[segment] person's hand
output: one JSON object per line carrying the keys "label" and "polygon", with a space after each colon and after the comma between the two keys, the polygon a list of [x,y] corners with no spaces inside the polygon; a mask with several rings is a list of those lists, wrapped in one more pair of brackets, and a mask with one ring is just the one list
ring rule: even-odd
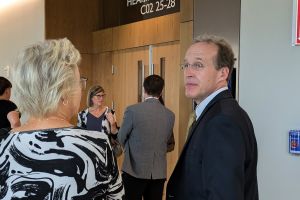
{"label": "person's hand", "polygon": [[110,124],[112,125],[116,124],[116,119],[115,114],[114,116],[111,112],[107,112],[109,113],[106,113],[106,117]]}
{"label": "person's hand", "polygon": [[118,130],[117,129],[116,116],[114,115],[110,112],[106,114],[106,117],[109,122],[111,127],[109,128],[111,128],[111,132],[112,134],[116,134]]}

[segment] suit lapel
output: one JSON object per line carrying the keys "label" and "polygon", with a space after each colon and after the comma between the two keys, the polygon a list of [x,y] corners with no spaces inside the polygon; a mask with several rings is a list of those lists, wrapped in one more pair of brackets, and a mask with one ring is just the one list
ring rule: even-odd
{"label": "suit lapel", "polygon": [[[174,181],[178,181],[178,177],[180,177],[181,176],[177,174],[177,170],[179,170],[183,163],[181,160],[184,159],[185,155],[185,152],[187,148],[187,146],[190,141],[193,134],[197,134],[195,132],[196,127],[199,126],[200,123],[205,114],[219,101],[223,99],[232,98],[233,98],[231,94],[228,90],[226,90],[221,92],[213,98],[205,108],[195,123],[191,128],[189,136],[186,141],[183,148],[176,165],[174,170],[172,174],[168,183],[168,186],[171,190],[172,186],[171,186]],[[173,193],[176,191],[172,191]]]}
{"label": "suit lapel", "polygon": [[219,93],[219,94],[210,101],[203,111],[200,116],[197,120],[193,125],[191,128],[189,136],[187,139],[186,144],[185,142],[184,149],[186,145],[187,144],[194,133],[196,128],[199,124],[204,115],[213,107],[213,105],[222,99],[233,98],[229,90],[226,90]]}

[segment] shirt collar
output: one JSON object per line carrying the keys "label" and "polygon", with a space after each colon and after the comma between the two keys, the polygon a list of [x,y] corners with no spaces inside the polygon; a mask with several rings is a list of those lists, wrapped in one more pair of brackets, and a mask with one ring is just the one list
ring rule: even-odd
{"label": "shirt collar", "polygon": [[160,98],[150,96],[144,99],[145,101],[149,99],[157,99],[158,100]]}
{"label": "shirt collar", "polygon": [[227,90],[228,88],[229,87],[224,87],[222,88],[221,88],[217,90],[212,93],[196,106],[195,112],[196,114],[196,120],[198,120],[198,119],[202,113],[205,108],[214,97],[223,91]]}

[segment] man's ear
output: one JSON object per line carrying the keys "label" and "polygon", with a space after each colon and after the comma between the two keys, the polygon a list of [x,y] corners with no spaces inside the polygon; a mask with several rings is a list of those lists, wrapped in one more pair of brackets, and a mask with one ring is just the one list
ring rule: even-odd
{"label": "man's ear", "polygon": [[4,94],[8,97],[10,97],[11,93],[11,88],[6,88],[4,92]]}
{"label": "man's ear", "polygon": [[225,66],[226,67],[222,67],[219,71],[220,72],[219,75],[220,80],[223,81],[223,80],[227,81],[228,78],[229,80],[229,68]]}

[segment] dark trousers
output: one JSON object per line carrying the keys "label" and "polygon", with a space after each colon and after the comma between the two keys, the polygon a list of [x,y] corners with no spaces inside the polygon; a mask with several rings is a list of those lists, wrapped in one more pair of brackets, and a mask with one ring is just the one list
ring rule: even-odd
{"label": "dark trousers", "polygon": [[136,178],[124,172],[123,171],[122,176],[123,182],[125,190],[125,200],[142,200],[142,196],[144,200],[161,200],[162,198],[165,179],[142,179]]}

